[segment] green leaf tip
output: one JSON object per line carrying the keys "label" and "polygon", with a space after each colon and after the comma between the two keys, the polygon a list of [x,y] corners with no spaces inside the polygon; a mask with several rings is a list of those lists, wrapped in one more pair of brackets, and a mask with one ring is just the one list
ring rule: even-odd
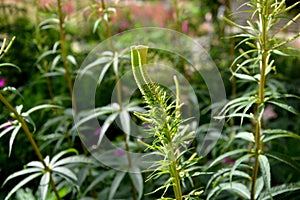
{"label": "green leaf tip", "polygon": [[135,46],[131,46],[132,58],[133,56],[133,52],[137,51],[138,55],[138,56],[140,59],[140,61],[142,65],[146,64],[147,61],[146,57],[147,59],[148,47],[149,46],[141,45],[137,45]]}

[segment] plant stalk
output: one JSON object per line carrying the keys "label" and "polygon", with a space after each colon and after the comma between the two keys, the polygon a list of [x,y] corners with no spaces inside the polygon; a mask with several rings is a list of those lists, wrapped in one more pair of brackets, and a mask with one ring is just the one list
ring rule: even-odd
{"label": "plant stalk", "polygon": [[[266,79],[266,69],[268,65],[269,52],[268,45],[268,22],[267,22],[269,14],[268,11],[268,0],[261,0],[259,4],[261,11],[259,14],[259,19],[262,29],[260,41],[260,51],[262,54],[260,62],[260,80],[258,83],[259,87],[258,96],[258,100],[256,108],[256,114],[258,115],[258,109],[260,105],[264,104],[264,98]],[[257,176],[259,168],[259,162],[258,157],[260,153],[261,149],[260,136],[261,138],[261,129],[262,119],[260,119],[257,115],[257,118],[255,127],[255,137],[254,166],[252,178],[251,191],[251,200],[255,200],[255,186],[257,178]]]}
{"label": "plant stalk", "polygon": [[172,160],[170,165],[169,166],[170,174],[173,180],[173,188],[176,200],[182,200],[182,194],[180,182],[179,173],[177,169],[177,164],[172,143],[170,143],[171,149],[171,160]]}
{"label": "plant stalk", "polygon": [[61,53],[63,64],[63,66],[65,70],[65,76],[70,94],[70,97],[74,96],[73,95],[73,87],[71,77],[69,71],[67,60],[67,54],[65,36],[64,19],[63,12],[62,14],[62,9],[61,0],[57,0],[57,6],[58,11],[60,36],[61,48]]}
{"label": "plant stalk", "polygon": [[[16,117],[21,124],[22,128],[24,131],[32,146],[33,147],[36,154],[43,165],[45,169],[50,170],[44,161],[44,159],[30,131],[24,119],[6,99],[0,92],[0,100]],[[57,199],[60,200],[60,198],[51,173],[50,171],[50,175],[51,185],[53,190],[55,194]]]}
{"label": "plant stalk", "polygon": [[[120,107],[120,112],[123,108],[122,107],[122,99],[120,79],[118,75],[116,73],[116,79],[115,77],[116,84],[117,96],[117,100]],[[113,56],[115,57],[115,49],[112,38],[111,39],[112,34],[111,31],[111,27],[109,21],[104,20],[105,22],[107,37],[110,43],[111,50],[114,54]],[[126,151],[127,159],[129,168],[132,168],[132,161],[130,155],[130,150],[126,134],[130,134],[128,133],[123,133],[123,135]],[[133,200],[137,200],[136,191],[133,181],[130,178],[130,180],[132,195]],[[101,0],[101,6],[104,12],[106,9],[106,4],[105,0]]]}

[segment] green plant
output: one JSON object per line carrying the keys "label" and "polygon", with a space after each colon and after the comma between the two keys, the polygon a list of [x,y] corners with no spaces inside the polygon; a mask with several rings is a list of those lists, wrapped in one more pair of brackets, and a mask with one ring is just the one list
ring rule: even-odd
{"label": "green plant", "polygon": [[[75,174],[69,169],[65,165],[77,163],[91,163],[90,159],[77,156],[60,159],[64,154],[71,152],[77,152],[75,149],[71,149],[61,152],[57,154],[50,160],[48,156],[44,158],[33,136],[32,132],[36,132],[36,127],[34,122],[29,115],[38,110],[48,108],[59,108],[58,106],[50,105],[42,105],[36,106],[30,109],[26,112],[22,112],[23,105],[19,105],[15,109],[5,97],[7,90],[18,93],[17,90],[11,87],[8,87],[0,90],[0,100],[12,114],[10,114],[13,119],[0,125],[0,129],[3,129],[0,133],[0,137],[1,137],[11,132],[9,143],[9,151],[8,155],[10,155],[12,150],[13,143],[17,135],[20,131],[22,129],[30,142],[39,160],[40,161],[33,161],[27,164],[27,168],[12,174],[4,181],[3,185],[7,183],[7,181],[22,175],[29,175],[12,188],[5,198],[8,199],[19,189],[30,181],[37,178],[38,176],[42,176],[40,183],[41,199],[46,199],[49,184],[51,185],[54,193],[57,199],[61,197],[58,191],[56,186],[57,182],[62,180],[54,179],[54,175],[58,175],[67,180],[76,184],[77,178]],[[5,39],[1,48],[1,56],[7,52],[11,45],[13,40],[5,47],[6,41]],[[15,65],[7,63],[2,63],[1,66],[11,66],[16,67]],[[32,126],[33,131],[30,131],[28,124]]]}
{"label": "green plant", "polygon": [[184,120],[181,117],[181,109],[179,85],[175,75],[174,80],[176,87],[176,98],[173,102],[169,93],[158,84],[152,81],[147,72],[147,67],[146,69],[148,47],[140,45],[131,47],[132,70],[139,89],[143,96],[146,103],[147,113],[139,113],[135,112],[135,115],[141,119],[145,123],[147,123],[151,125],[150,132],[154,139],[151,145],[141,141],[139,141],[147,147],[147,149],[153,151],[150,155],[158,155],[162,157],[150,166],[155,168],[154,172],[147,179],[152,179],[157,178],[164,174],[169,174],[170,178],[160,187],[153,192],[163,189],[165,189],[165,191],[162,195],[161,199],[172,199],[163,197],[168,188],[172,185],[174,195],[176,200],[189,199],[193,195],[202,193],[195,190],[184,196],[182,192],[182,187],[185,177],[189,179],[193,185],[192,177],[194,176],[193,170],[200,168],[195,166],[198,160],[193,154],[189,159],[184,160],[184,155],[190,150],[188,147],[189,142],[193,139],[195,132],[193,131],[189,131],[189,126],[183,124]]}
{"label": "green plant", "polygon": [[[148,1],[141,1],[129,8],[132,2],[118,1],[58,1],[40,6],[39,1],[10,6],[0,6],[3,11],[0,38],[15,35],[9,42],[4,38],[0,51],[0,114],[0,162],[6,164],[0,164],[0,199],[109,199],[127,199],[138,200],[165,199],[188,200],[211,199],[296,199],[300,189],[299,174],[299,124],[299,97],[290,93],[299,95],[297,66],[300,62],[296,56],[300,54],[285,45],[298,37],[298,33],[288,39],[279,38],[293,24],[298,23],[300,14],[292,12],[299,4],[291,5],[290,1],[268,0],[249,0],[244,4],[250,17],[246,26],[235,23],[235,16],[225,12],[224,21],[218,21],[221,1],[152,1],[149,8],[169,7],[163,17],[155,10],[147,10]],[[202,140],[206,135],[211,136],[206,123],[210,120],[211,95],[202,75],[189,68],[192,64],[182,56],[163,50],[139,45],[128,48],[137,41],[152,46],[151,39],[157,38],[162,46],[177,43],[158,32],[120,37],[113,36],[115,32],[131,27],[139,27],[148,20],[146,16],[163,21],[157,23],[194,36],[204,35],[202,23],[213,26],[216,33],[208,32],[212,36],[211,52],[225,80],[232,73],[232,78],[224,83],[231,100],[225,105],[216,119],[229,119],[219,140],[208,156],[198,157],[203,149]],[[158,61],[178,71],[192,86],[198,98],[201,118],[199,127],[193,132],[195,120],[184,119],[187,104],[180,103],[188,96],[175,75],[171,90],[146,73],[152,70],[150,64]],[[80,101],[81,97],[91,93],[91,82],[82,83],[79,91],[73,91],[75,74],[77,80],[86,74],[95,86],[95,96],[71,107],[72,102]],[[132,96],[129,84],[122,78],[132,72],[138,89]],[[23,5],[30,12],[36,7],[35,19],[23,15]],[[77,67],[99,41],[103,47],[92,52],[82,64],[83,68]],[[223,43],[218,39],[227,34],[226,22],[231,28],[228,39]],[[282,17],[288,22],[278,29]],[[115,148],[106,149],[108,139]],[[92,139],[91,146],[85,142],[85,138]],[[126,100],[127,91],[131,95],[130,100]],[[230,69],[224,68],[233,60]],[[100,126],[92,126],[92,119]],[[230,8],[230,1],[225,1],[225,5]],[[242,31],[237,34],[235,27]],[[273,118],[266,117],[271,112]],[[151,166],[143,172],[145,166]],[[240,54],[234,59],[236,52]]]}
{"label": "green plant", "polygon": [[[208,199],[218,195],[222,191],[229,190],[246,199],[266,199],[286,192],[300,189],[298,183],[292,183],[275,186],[271,185],[271,165],[270,160],[274,159],[285,163],[296,169],[300,169],[297,163],[291,159],[278,153],[268,151],[268,146],[275,139],[289,137],[296,139],[300,139],[299,135],[286,130],[276,129],[275,130],[269,129],[264,125],[264,114],[267,105],[273,105],[286,110],[297,115],[299,114],[294,108],[282,102],[286,98],[300,98],[294,95],[281,93],[273,83],[274,76],[271,77],[272,72],[276,72],[276,68],[275,64],[276,56],[288,56],[288,52],[285,52],[284,45],[300,36],[300,32],[292,37],[281,42],[276,35],[284,30],[300,17],[299,14],[278,31],[274,30],[274,27],[286,13],[298,4],[297,3],[289,7],[285,7],[285,1],[256,0],[247,2],[243,5],[250,8],[249,12],[252,13],[251,20],[247,20],[248,26],[239,25],[229,19],[224,18],[229,24],[240,29],[242,33],[234,34],[233,38],[243,38],[236,48],[245,43],[244,49],[240,48],[241,53],[234,61],[231,68],[233,76],[247,84],[249,88],[238,97],[228,102],[222,110],[219,118],[240,118],[240,127],[234,137],[234,141],[239,140],[246,141],[248,148],[237,149],[226,152],[214,160],[208,167],[214,166],[225,158],[234,156],[235,162],[230,168],[220,169],[210,180],[207,187],[213,186],[213,188],[208,194]],[[246,122],[251,123],[248,127]],[[243,180],[242,184],[239,179]]]}

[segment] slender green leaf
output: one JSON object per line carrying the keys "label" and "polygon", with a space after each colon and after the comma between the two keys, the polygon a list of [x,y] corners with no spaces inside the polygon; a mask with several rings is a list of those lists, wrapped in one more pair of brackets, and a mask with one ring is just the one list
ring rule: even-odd
{"label": "slender green leaf", "polygon": [[10,191],[5,198],[5,200],[9,200],[11,196],[23,186],[27,183],[41,175],[43,173],[35,173],[27,177],[21,181],[11,190]]}
{"label": "slender green leaf", "polygon": [[247,154],[243,156],[235,161],[235,163],[232,167],[230,172],[230,176],[229,178],[231,184],[232,181],[232,177],[234,172],[239,165],[244,162],[249,160],[253,155],[251,154]]}
{"label": "slender green leaf", "polygon": [[255,195],[255,199],[257,199],[260,194],[261,193],[264,186],[264,181],[262,176],[258,178],[257,177],[256,182],[254,190]]}
{"label": "slender green leaf", "polygon": [[282,51],[276,49],[271,51],[274,52],[272,53],[282,56],[290,56],[290,55],[282,52]]}
{"label": "slender green leaf", "polygon": [[216,187],[211,190],[208,195],[206,200],[210,200],[213,196],[217,195],[221,192],[225,190],[227,190],[236,194],[240,196],[245,199],[250,199],[250,193],[247,187],[244,185],[240,183],[234,182],[230,183],[222,183],[220,184]]}
{"label": "slender green leaf", "polygon": [[251,81],[257,81],[254,77],[249,75],[237,73],[233,73],[234,76],[241,79]]}
{"label": "slender green leaf", "polygon": [[[300,183],[291,183],[289,184],[284,184],[279,186],[275,186],[271,188],[270,192],[273,197],[277,195],[282,194],[288,192],[299,190],[300,190]],[[259,200],[266,200],[270,199],[270,194],[267,192],[263,192],[260,197]]]}
{"label": "slender green leaf", "polygon": [[53,55],[57,53],[58,52],[54,52],[51,50],[49,50],[45,52],[41,55],[40,56],[37,60],[36,63],[39,63],[41,60],[50,55]]}
{"label": "slender green leaf", "polygon": [[106,63],[103,68],[100,74],[99,78],[97,82],[98,85],[100,85],[102,81],[105,76],[105,75],[112,63],[111,59],[110,62]]}
{"label": "slender green leaf", "polygon": [[55,164],[57,160],[58,160],[64,155],[70,153],[76,153],[74,154],[78,155],[78,151],[76,149],[72,148],[65,150],[57,154],[51,159],[50,164],[49,162],[50,167],[52,166],[56,166],[53,164]]}
{"label": "slender green leaf", "polygon": [[126,133],[128,135],[130,135],[130,116],[127,110],[122,110],[120,113],[120,120],[122,127],[122,128],[125,134]]}
{"label": "slender green leaf", "polygon": [[3,91],[7,91],[12,92],[12,93],[17,95],[21,97],[23,100],[24,98],[22,95],[15,87],[8,86],[6,87],[5,87],[1,90]]}
{"label": "slender green leaf", "polygon": [[103,115],[113,112],[113,109],[108,110],[106,109],[99,109],[101,110],[97,110],[93,113],[87,113],[83,118],[79,120],[76,124],[71,130],[72,132],[75,129],[79,128],[78,127],[92,119],[94,119]]}
{"label": "slender green leaf", "polygon": [[295,3],[290,6],[285,8],[284,12],[287,12],[294,8],[298,5],[300,4],[299,0],[298,2]]}
{"label": "slender green leaf", "polygon": [[134,173],[129,173],[131,179],[135,188],[138,193],[138,199],[140,200],[142,198],[143,192],[143,187],[144,183],[142,175],[140,170],[136,168]]}
{"label": "slender green leaf", "polygon": [[[228,177],[230,174],[231,169],[229,168],[223,168],[217,171],[218,172],[213,173],[213,175],[209,180],[206,185],[206,191],[208,188],[212,183],[215,179],[222,177]],[[232,175],[235,176],[236,176],[248,179],[249,180],[251,180],[251,177],[246,173],[242,171],[236,170],[235,170]]]}
{"label": "slender green leaf", "polygon": [[55,18],[49,18],[45,20],[40,23],[39,26],[39,27],[43,28],[42,27],[49,24],[59,24],[59,19]]}
{"label": "slender green leaf", "polygon": [[115,52],[114,55],[113,62],[113,66],[114,72],[117,77],[119,76],[119,72],[118,68],[119,64],[119,57],[118,52]]}
{"label": "slender green leaf", "polygon": [[46,199],[48,188],[49,183],[50,179],[50,174],[51,176],[50,172],[46,172],[48,173],[45,173],[42,177],[40,181],[40,188],[41,196],[41,200],[46,200]]}
{"label": "slender green leaf", "polygon": [[107,171],[106,171],[102,173],[93,180],[86,189],[83,193],[82,196],[84,196],[93,188],[98,184],[103,181],[103,180],[111,175],[114,171],[115,170],[109,170]]}
{"label": "slender green leaf", "polygon": [[253,133],[249,132],[240,132],[234,136],[236,137],[234,138],[238,138],[251,142],[255,142]]}
{"label": "slender green leaf", "polygon": [[29,115],[28,113],[24,112],[25,113],[21,113],[21,115],[27,123],[33,126],[33,130],[32,133],[35,133],[36,129],[36,127],[35,123]]}
{"label": "slender green leaf", "polygon": [[101,130],[101,134],[99,134],[99,136],[98,140],[97,145],[100,145],[101,141],[109,127],[114,121],[119,114],[120,113],[114,113],[110,115],[109,115],[105,121],[103,125]]}
{"label": "slender green leaf", "polygon": [[39,161],[32,161],[30,162],[25,166],[30,167],[40,168],[41,170],[44,169],[44,165]]}
{"label": "slender green leaf", "polygon": [[102,20],[102,18],[100,18],[96,20],[93,27],[93,33],[96,33],[96,31],[98,27]]}
{"label": "slender green leaf", "polygon": [[55,70],[56,66],[59,61],[60,59],[61,61],[61,55],[57,55],[53,60],[51,65],[50,70],[51,71]]}
{"label": "slender green leaf", "polygon": [[90,159],[92,158],[88,158],[83,156],[72,156],[70,157],[64,158],[58,161],[51,166],[51,167],[55,167],[54,168],[58,166],[64,165],[77,163],[92,164],[94,163],[94,160]]}
{"label": "slender green leaf", "polygon": [[126,173],[124,172],[118,172],[115,177],[111,185],[110,191],[109,195],[108,200],[112,200],[120,184]]}
{"label": "slender green leaf", "polygon": [[[252,105],[256,103],[257,102],[257,98],[255,96],[251,101],[249,98],[250,102],[248,102],[246,107],[244,109],[243,114],[246,114]],[[241,120],[240,125],[244,124],[243,123],[243,119],[245,118],[241,117]]]}
{"label": "slender green leaf", "polygon": [[270,165],[268,159],[265,155],[260,154],[258,157],[260,169],[261,169],[262,176],[264,181],[264,185],[266,186],[267,191],[271,192],[270,191],[271,185],[271,178]]}
{"label": "slender green leaf", "polygon": [[268,101],[268,103],[271,103],[277,106],[290,112],[294,114],[299,115],[299,113],[296,109],[291,106],[287,105],[286,104],[273,101]]}
{"label": "slender green leaf", "polygon": [[226,153],[221,155],[214,160],[208,167],[209,168],[213,166],[221,161],[225,158],[230,157],[230,156],[242,153],[250,152],[249,151],[248,149],[238,149],[236,150],[235,150],[227,152]]}
{"label": "slender green leaf", "polygon": [[46,104],[42,105],[36,106],[30,109],[25,113],[30,114],[31,114],[31,113],[41,109],[52,108],[63,108],[60,106],[48,104]]}
{"label": "slender green leaf", "polygon": [[246,26],[243,26],[236,23],[229,19],[224,16],[223,15],[222,19],[229,24],[238,28],[239,28],[247,33],[249,33],[251,36],[250,32],[252,31],[250,27]]}
{"label": "slender green leaf", "polygon": [[262,119],[265,108],[265,106],[263,103],[259,105],[258,108],[258,120],[260,123],[261,118]]}
{"label": "slender green leaf", "polygon": [[8,121],[0,125],[0,129],[5,129],[5,130],[10,127],[14,125],[12,124],[14,124],[18,121],[16,120],[12,121]]}
{"label": "slender green leaf", "polygon": [[9,141],[9,152],[8,156],[10,157],[11,153],[14,140],[21,127],[21,125],[19,125],[16,127],[15,128],[12,133]]}
{"label": "slender green leaf", "polygon": [[44,162],[46,166],[49,166],[50,162],[50,157],[48,155],[44,158]]}
{"label": "slender green leaf", "polygon": [[266,137],[261,141],[266,142],[271,141],[271,140],[279,138],[288,137],[289,137],[300,140],[300,136],[299,135],[292,132],[280,129],[271,129],[269,130],[265,130],[264,129],[263,134],[271,134],[271,136]]}
{"label": "slender green leaf", "polygon": [[257,52],[257,49],[251,49],[253,50],[249,50],[245,52],[244,52],[235,59],[231,65],[231,68],[236,62],[237,64],[237,61],[244,57],[248,59],[250,59],[249,54],[252,53]]}
{"label": "slender green leaf", "polygon": [[263,138],[262,142],[263,141],[265,143],[275,139],[282,138],[288,138],[286,137],[294,138],[300,140],[300,136],[295,134],[294,135],[290,134],[276,134],[278,135],[274,135]]}
{"label": "slender green leaf", "polygon": [[67,58],[68,62],[69,60],[70,62],[71,63],[75,66],[77,66],[77,62],[74,56],[70,55],[68,55]]}
{"label": "slender green leaf", "polygon": [[24,169],[17,172],[15,172],[9,176],[7,177],[2,186],[4,185],[10,180],[16,177],[27,174],[31,173],[35,173],[38,172],[42,173],[42,170],[39,168],[27,168],[29,169]]}
{"label": "slender green leaf", "polygon": [[243,118],[241,117],[245,118],[254,119],[253,115],[249,114],[238,113],[236,114],[231,114],[224,116],[217,116],[213,118],[218,119],[230,118],[237,117]]}
{"label": "slender green leaf", "polygon": [[226,114],[228,112],[225,112],[228,108],[229,107],[238,103],[248,101],[250,97],[246,96],[242,96],[244,97],[240,97],[232,100],[228,102],[220,112],[220,115]]}
{"label": "slender green leaf", "polygon": [[269,152],[265,154],[268,158],[269,157],[275,159],[288,165],[293,168],[299,172],[300,172],[300,167],[299,163],[293,160],[288,156],[287,155],[276,152],[267,151]]}
{"label": "slender green leaf", "polygon": [[[107,63],[112,60],[111,59],[110,57],[101,57],[97,59],[91,63],[86,66],[83,70],[79,71],[79,73],[83,75],[87,73],[87,71],[88,71],[95,67],[99,67],[102,64]],[[102,71],[104,70],[103,68]]]}
{"label": "slender green leaf", "polygon": [[0,63],[0,67],[8,66],[13,67],[17,69],[19,70],[17,71],[21,71],[21,70],[17,65],[10,63]]}
{"label": "slender green leaf", "polygon": [[45,73],[41,76],[45,77],[48,77],[61,76],[65,74],[65,72],[60,72],[62,71],[58,72],[53,72]]}
{"label": "slender green leaf", "polygon": [[[10,126],[3,130],[0,134],[0,138],[6,134],[7,133],[13,130],[14,128],[15,130],[15,126],[11,125],[13,126]],[[8,123],[7,123],[8,125],[10,124]],[[5,124],[6,124],[6,123],[5,122]]]}
{"label": "slender green leaf", "polygon": [[51,169],[53,173],[56,173],[64,177],[66,177],[76,184],[77,180],[77,178],[75,174],[69,169],[66,167],[56,167]]}

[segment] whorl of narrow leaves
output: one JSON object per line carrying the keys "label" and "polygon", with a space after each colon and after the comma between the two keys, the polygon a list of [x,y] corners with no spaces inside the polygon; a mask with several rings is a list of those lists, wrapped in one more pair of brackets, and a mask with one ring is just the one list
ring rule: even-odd
{"label": "whorl of narrow leaves", "polygon": [[147,72],[146,67],[146,60],[148,47],[139,45],[131,47],[132,68],[134,77],[139,89],[143,96],[147,105],[148,111],[146,114],[138,113],[134,113],[143,121],[151,124],[152,128],[151,129],[155,138],[151,145],[144,143],[148,148],[159,152],[164,157],[162,161],[157,161],[158,167],[155,174],[159,176],[162,174],[169,173],[171,177],[167,183],[159,189],[167,188],[172,185],[176,200],[181,200],[182,198],[181,186],[178,168],[179,163],[177,163],[181,155],[178,150],[180,146],[183,146],[184,140],[182,137],[179,143],[175,138],[180,134],[184,134],[185,130],[180,131],[181,117],[180,113],[179,92],[178,80],[174,76],[174,80],[176,87],[176,100],[170,103],[171,97],[164,88],[163,88],[158,84],[153,82]]}

